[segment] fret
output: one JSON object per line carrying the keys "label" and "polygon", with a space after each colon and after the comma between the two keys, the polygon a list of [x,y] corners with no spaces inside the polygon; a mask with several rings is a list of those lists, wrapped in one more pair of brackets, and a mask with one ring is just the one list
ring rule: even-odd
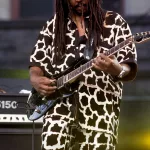
{"label": "fret", "polygon": [[94,61],[94,59],[93,59],[89,62],[91,62],[91,68]]}
{"label": "fret", "polygon": [[63,75],[60,79],[60,86],[63,86]]}
{"label": "fret", "polygon": [[69,81],[73,76],[73,72],[74,71],[70,72],[70,76]]}
{"label": "fret", "polygon": [[82,72],[85,70],[86,66],[84,65],[82,65]]}
{"label": "fret", "polygon": [[63,86],[64,82],[64,76],[62,76],[61,79],[61,86]]}
{"label": "fret", "polygon": [[[107,55],[108,57],[111,53],[111,51],[107,51]],[[112,53],[114,50],[115,49],[112,49]]]}
{"label": "fret", "polygon": [[89,61],[88,64],[88,70],[92,65],[92,61]]}
{"label": "fret", "polygon": [[63,79],[63,77],[65,76],[60,77],[57,81],[57,86],[58,88],[62,87],[64,83],[63,82],[64,77]]}
{"label": "fret", "polygon": [[79,68],[77,68],[74,76],[75,76],[80,73],[80,72]]}
{"label": "fret", "polygon": [[72,77],[70,72],[68,75],[68,79],[69,81],[71,77]]}
{"label": "fret", "polygon": [[115,47],[115,51],[114,52],[120,49],[120,44]]}
{"label": "fret", "polygon": [[79,70],[79,72],[82,72],[82,67],[80,65]]}
{"label": "fret", "polygon": [[108,51],[107,50],[107,55],[105,56],[109,56],[112,52],[110,51],[113,51],[113,48],[111,49]]}
{"label": "fret", "polygon": [[83,66],[83,73],[87,68],[87,64],[86,62]]}
{"label": "fret", "polygon": [[74,71],[72,71],[71,73],[71,77],[70,80],[74,75]]}
{"label": "fret", "polygon": [[124,47],[124,46],[126,43],[125,42],[121,42],[120,44],[120,48]]}
{"label": "fret", "polygon": [[133,37],[128,38],[127,40],[120,43],[116,46],[112,48],[104,53],[107,57],[108,56],[114,53],[124,47],[128,45],[133,42]]}
{"label": "fret", "polygon": [[81,69],[82,73],[84,70],[84,66],[82,64]]}
{"label": "fret", "polygon": [[57,82],[57,87],[61,86],[60,85],[60,79],[58,79]]}
{"label": "fret", "polygon": [[86,64],[86,70],[89,69],[90,65],[90,61],[89,60]]}
{"label": "fret", "polygon": [[114,48],[111,48],[111,49],[105,52],[104,54],[107,56],[111,55],[112,52],[113,54]]}
{"label": "fret", "polygon": [[71,80],[75,75],[75,71],[76,70],[72,71],[72,75]]}
{"label": "fret", "polygon": [[57,87],[59,87],[59,78],[56,82]]}
{"label": "fret", "polygon": [[72,79],[74,77],[77,72],[76,68],[72,73],[73,73],[72,75]]}
{"label": "fret", "polygon": [[68,74],[64,76],[64,82],[65,84],[68,80]]}
{"label": "fret", "polygon": [[77,69],[76,68],[73,72],[72,78],[74,78],[77,73]]}

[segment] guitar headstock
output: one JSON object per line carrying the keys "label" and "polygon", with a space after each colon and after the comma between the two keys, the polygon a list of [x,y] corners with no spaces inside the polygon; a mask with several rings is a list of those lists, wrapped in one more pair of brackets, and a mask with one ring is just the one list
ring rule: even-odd
{"label": "guitar headstock", "polygon": [[134,42],[137,43],[141,43],[145,41],[150,40],[150,31],[146,31],[148,32],[144,32],[138,33],[134,36],[133,37]]}

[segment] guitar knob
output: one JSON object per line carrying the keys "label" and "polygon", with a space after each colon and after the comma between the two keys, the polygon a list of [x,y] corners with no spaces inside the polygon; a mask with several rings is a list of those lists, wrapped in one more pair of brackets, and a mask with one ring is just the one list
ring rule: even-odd
{"label": "guitar knob", "polygon": [[41,111],[39,109],[35,109],[35,113],[36,112],[40,114],[41,114]]}
{"label": "guitar knob", "polygon": [[86,59],[89,60],[91,58],[88,56],[86,56]]}

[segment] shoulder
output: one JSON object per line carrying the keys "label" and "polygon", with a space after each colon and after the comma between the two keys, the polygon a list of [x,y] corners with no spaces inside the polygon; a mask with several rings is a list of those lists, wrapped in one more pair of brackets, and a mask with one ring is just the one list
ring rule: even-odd
{"label": "shoulder", "polygon": [[113,24],[121,25],[125,23],[126,23],[126,21],[123,17],[123,16],[118,13],[114,11],[110,11],[108,10],[107,9],[105,17],[105,21]]}
{"label": "shoulder", "polygon": [[53,31],[54,30],[54,26],[56,18],[56,15],[53,15],[52,17],[47,20],[43,26],[42,31],[43,29],[43,31],[48,29],[49,31]]}

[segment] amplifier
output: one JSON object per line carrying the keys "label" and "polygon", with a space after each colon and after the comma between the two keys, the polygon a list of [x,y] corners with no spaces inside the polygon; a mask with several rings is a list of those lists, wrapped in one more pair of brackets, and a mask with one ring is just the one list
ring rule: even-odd
{"label": "amplifier", "polygon": [[[21,122],[25,123],[25,122],[29,123],[31,122],[32,124],[32,121],[28,120],[26,113],[25,104],[26,103],[28,98],[28,94],[0,94],[0,123],[10,123]],[[17,103],[21,104],[18,106],[24,107],[24,109],[22,108],[17,107]],[[36,121],[34,122],[42,122],[42,118]]]}

